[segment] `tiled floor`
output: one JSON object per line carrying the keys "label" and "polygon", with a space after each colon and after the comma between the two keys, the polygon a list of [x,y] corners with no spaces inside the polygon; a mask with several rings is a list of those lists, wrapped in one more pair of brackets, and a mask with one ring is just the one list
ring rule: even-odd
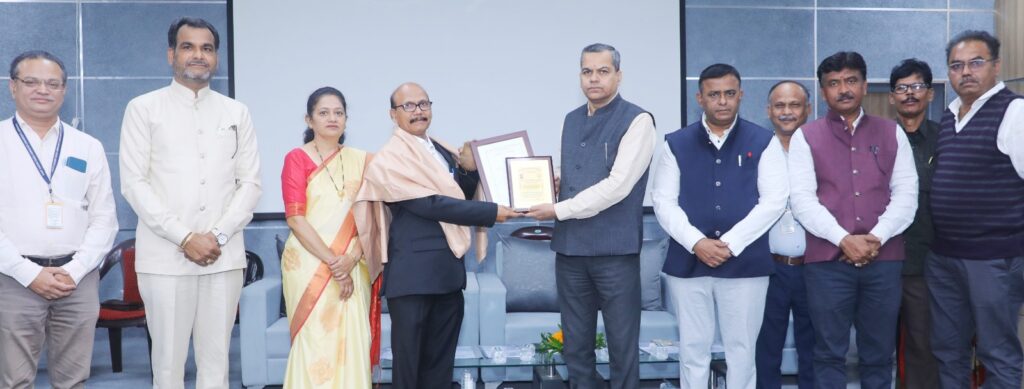
{"label": "tiled floor", "polygon": [[[92,363],[91,377],[87,383],[87,388],[112,389],[135,389],[151,387],[151,375],[145,333],[142,329],[125,329],[123,343],[123,371],[119,373],[112,373],[107,334],[105,330],[97,330]],[[231,343],[230,388],[241,388],[241,377],[238,334],[236,329]],[[185,374],[185,387],[190,389],[195,387],[195,366],[190,352]],[[49,388],[49,380],[47,376],[45,356],[41,362],[36,381],[36,388]],[[521,382],[500,384],[499,389],[523,389],[530,388],[530,383]],[[797,389],[795,377],[784,377],[784,389]],[[661,381],[652,380],[642,382],[641,388],[659,388]],[[851,371],[848,389],[859,389],[855,373]],[[379,389],[389,389],[391,385],[381,385]],[[672,381],[671,384],[678,386],[678,381]],[[483,384],[478,384],[477,388],[483,388]],[[452,386],[458,389],[458,384]]]}

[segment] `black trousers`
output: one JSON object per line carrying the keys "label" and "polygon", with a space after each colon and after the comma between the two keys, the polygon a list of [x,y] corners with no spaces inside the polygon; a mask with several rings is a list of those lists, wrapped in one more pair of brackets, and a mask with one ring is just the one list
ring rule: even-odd
{"label": "black trousers", "polygon": [[436,295],[413,295],[388,298],[388,307],[392,322],[391,333],[391,343],[393,355],[392,380],[392,387],[397,389],[426,388],[451,388],[455,354],[464,313],[464,298],[461,290],[452,293]]}
{"label": "black trousers", "polygon": [[559,304],[564,334],[563,356],[566,362],[569,374],[569,387],[573,389],[597,389],[606,387],[603,379],[596,370],[595,341],[598,310],[602,312],[606,331],[610,366],[610,385],[612,389],[634,389],[639,387],[639,341],[641,306],[639,255],[581,257],[558,254],[556,258],[556,278]]}
{"label": "black trousers", "polygon": [[930,295],[931,339],[932,352],[939,364],[939,388],[950,389],[968,388],[970,384],[971,364],[971,339],[977,336],[977,356],[986,368],[985,389],[1016,389],[1021,387],[1024,354],[1017,335],[1019,314],[1024,298],[1024,257],[983,260],[954,258],[930,252],[925,261],[925,277]]}

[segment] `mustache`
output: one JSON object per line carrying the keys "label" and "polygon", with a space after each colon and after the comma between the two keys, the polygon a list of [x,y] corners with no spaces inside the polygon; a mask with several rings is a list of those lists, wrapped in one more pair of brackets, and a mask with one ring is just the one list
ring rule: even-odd
{"label": "mustache", "polygon": [[208,67],[209,63],[207,61],[203,60],[191,60],[193,61],[188,61],[185,66],[199,65]]}
{"label": "mustache", "polygon": [[905,100],[904,98],[903,103],[915,103],[920,101],[920,100],[912,95],[909,95]]}
{"label": "mustache", "polygon": [[410,123],[414,123],[420,121],[427,121],[427,118],[425,117],[419,116],[421,117],[415,117],[410,120]]}
{"label": "mustache", "polygon": [[960,80],[961,81],[957,84],[961,86],[967,83],[971,82],[975,82],[975,80],[970,76],[965,76]]}
{"label": "mustache", "polygon": [[797,116],[795,115],[779,115],[778,117],[777,115],[777,120],[782,122],[789,121],[793,121],[797,120]]}
{"label": "mustache", "polygon": [[846,101],[854,99],[854,96],[852,92],[845,92],[841,94],[840,94],[837,99],[839,101]]}

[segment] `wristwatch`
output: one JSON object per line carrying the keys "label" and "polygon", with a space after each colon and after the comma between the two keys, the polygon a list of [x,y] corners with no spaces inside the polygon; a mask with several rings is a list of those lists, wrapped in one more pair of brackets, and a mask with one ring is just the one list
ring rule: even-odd
{"label": "wristwatch", "polygon": [[227,243],[228,239],[228,235],[222,232],[215,228],[211,230],[211,232],[215,237],[219,246],[223,246]]}

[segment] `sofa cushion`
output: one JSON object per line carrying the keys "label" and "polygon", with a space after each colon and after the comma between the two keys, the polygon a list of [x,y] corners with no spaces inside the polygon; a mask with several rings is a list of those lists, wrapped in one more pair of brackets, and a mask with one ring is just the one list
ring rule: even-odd
{"label": "sofa cushion", "polygon": [[662,292],[661,271],[666,257],[666,253],[668,245],[668,238],[661,239],[645,239],[642,245],[640,257],[641,297],[641,309],[645,311],[660,311],[665,309],[662,299]]}
{"label": "sofa cushion", "polygon": [[549,241],[540,241],[512,238],[501,241],[498,268],[499,276],[507,289],[506,300],[506,312],[559,312],[555,279],[555,253],[551,250]]}
{"label": "sofa cushion", "polygon": [[290,348],[290,330],[287,318],[280,318],[268,327],[266,331],[266,350],[268,359],[283,358],[287,359]]}

